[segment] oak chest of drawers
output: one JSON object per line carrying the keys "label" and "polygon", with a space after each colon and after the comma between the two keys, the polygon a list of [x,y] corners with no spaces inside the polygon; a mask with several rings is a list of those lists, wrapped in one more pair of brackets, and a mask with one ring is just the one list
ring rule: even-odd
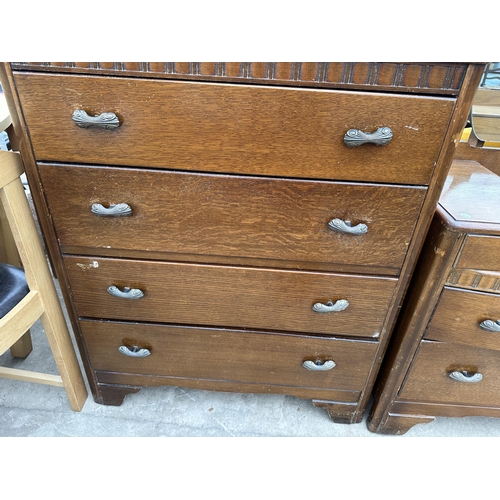
{"label": "oak chest of drawers", "polygon": [[288,394],[311,399],[337,422],[361,421],[412,269],[419,251],[483,67],[465,64],[297,63],[14,63],[4,66],[2,74],[40,220],[69,311],[95,400],[105,404],[120,404],[126,394],[144,387],[165,384],[214,390]]}
{"label": "oak chest of drawers", "polygon": [[418,423],[430,422],[437,416],[500,416],[499,368],[500,362],[500,177],[475,161],[455,160],[452,165],[433,221],[414,274],[393,338],[401,341],[391,346],[382,368],[380,381],[377,385],[375,402],[369,418],[369,426],[374,432],[402,434]]}

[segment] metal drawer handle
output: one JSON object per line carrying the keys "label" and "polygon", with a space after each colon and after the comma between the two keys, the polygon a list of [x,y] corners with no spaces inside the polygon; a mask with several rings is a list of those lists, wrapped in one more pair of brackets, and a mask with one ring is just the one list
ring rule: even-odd
{"label": "metal drawer handle", "polygon": [[130,347],[128,346],[123,345],[118,348],[119,352],[127,356],[131,357],[142,358],[150,356],[151,353],[149,349],[143,348],[141,349],[137,346],[132,346]]}
{"label": "metal drawer handle", "polygon": [[305,369],[313,371],[325,371],[333,369],[336,365],[336,363],[332,360],[328,360],[324,362],[322,362],[318,360],[316,362],[309,360],[305,360],[302,365]]}
{"label": "metal drawer handle", "polygon": [[109,294],[113,296],[118,298],[133,299],[133,300],[142,298],[144,296],[144,292],[139,289],[137,289],[126,287],[123,288],[123,291],[119,290],[116,286],[110,286],[107,290]]}
{"label": "metal drawer handle", "polygon": [[127,216],[132,214],[132,209],[127,203],[110,204],[108,208],[99,203],[94,203],[91,207],[91,211],[95,214],[101,216]]}
{"label": "metal drawer handle", "polygon": [[328,301],[326,305],[322,303],[315,303],[312,308],[314,312],[323,313],[335,312],[339,312],[345,310],[349,306],[349,302],[344,299],[340,299],[335,302],[335,305],[332,301]]}
{"label": "metal drawer handle", "polygon": [[461,382],[474,383],[481,381],[483,377],[481,373],[478,372],[472,375],[470,375],[465,371],[454,371],[448,374],[451,379]]}
{"label": "metal drawer handle", "polygon": [[480,323],[480,328],[487,331],[492,332],[496,332],[494,333],[500,332],[500,320],[495,321],[493,320],[489,320],[489,319]]}
{"label": "metal drawer handle", "polygon": [[367,233],[368,229],[367,225],[363,223],[357,224],[355,227],[351,226],[351,221],[344,221],[340,219],[336,218],[328,222],[328,227],[332,230],[344,233],[355,235],[359,235]]}
{"label": "metal drawer handle", "polygon": [[369,143],[381,146],[388,144],[393,137],[392,130],[388,127],[380,127],[374,133],[369,133],[356,129],[352,129],[348,130],[344,137],[344,143],[349,147],[357,147]]}
{"label": "metal drawer handle", "polygon": [[84,110],[78,109],[73,112],[72,118],[76,125],[82,128],[96,127],[109,130],[113,130],[119,127],[120,123],[118,118],[115,113],[111,112],[104,112],[97,116],[89,116]]}

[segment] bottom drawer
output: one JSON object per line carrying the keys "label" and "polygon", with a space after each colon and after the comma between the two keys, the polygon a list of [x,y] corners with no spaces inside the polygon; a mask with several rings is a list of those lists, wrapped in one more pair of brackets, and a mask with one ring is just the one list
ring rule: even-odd
{"label": "bottom drawer", "polygon": [[[99,371],[223,381],[248,382],[260,384],[281,385],[327,389],[362,390],[377,349],[378,342],[343,340],[332,338],[244,331],[114,322],[80,321],[81,329],[93,369]],[[150,353],[146,357],[130,356],[133,345],[139,350],[146,349]],[[304,367],[306,361],[314,362],[313,371]],[[331,367],[332,361],[336,365],[329,369],[317,369]]]}
{"label": "bottom drawer", "polygon": [[398,399],[402,399],[421,402],[426,402],[488,406],[500,406],[500,352],[455,344],[438,342],[422,341],[413,364]]}

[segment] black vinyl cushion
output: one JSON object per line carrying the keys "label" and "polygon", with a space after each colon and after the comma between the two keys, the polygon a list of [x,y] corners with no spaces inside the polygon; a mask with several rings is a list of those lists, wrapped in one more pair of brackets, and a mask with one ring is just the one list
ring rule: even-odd
{"label": "black vinyl cushion", "polygon": [[6,264],[0,263],[0,319],[4,316],[13,308],[30,292],[25,278],[25,274],[22,269]]}

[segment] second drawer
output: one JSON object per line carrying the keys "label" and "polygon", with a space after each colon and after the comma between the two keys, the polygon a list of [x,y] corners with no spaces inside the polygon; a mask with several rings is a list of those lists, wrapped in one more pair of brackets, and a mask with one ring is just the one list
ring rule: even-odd
{"label": "second drawer", "polygon": [[[327,271],[335,264],[345,270],[353,266],[371,267],[369,273],[397,275],[407,251],[426,191],[422,188],[260,178],[116,168],[40,165],[40,171],[59,239],[64,253],[81,253],[90,248],[92,254],[120,256],[124,250],[166,254],[177,253],[208,256],[220,256],[302,262],[301,268],[307,268],[307,261]],[[349,227],[331,229],[328,224],[333,220],[350,221],[353,227],[362,224],[366,225],[366,232],[351,235]],[[131,212],[128,216],[109,215],[109,204],[127,203]],[[102,204],[102,216],[91,211],[92,204]]]}
{"label": "second drawer", "polygon": [[[85,317],[214,326],[219,326],[316,333],[363,337],[378,337],[382,328],[397,280],[392,278],[358,276],[269,269],[100,258],[68,256],[64,258],[78,315]],[[113,286],[119,290],[118,295],[127,288],[139,290],[145,295],[138,299],[120,298],[109,293],[108,288]],[[329,310],[328,303],[345,305],[349,303],[345,309],[331,312],[317,312],[312,308],[317,304],[323,304],[315,308]]]}

